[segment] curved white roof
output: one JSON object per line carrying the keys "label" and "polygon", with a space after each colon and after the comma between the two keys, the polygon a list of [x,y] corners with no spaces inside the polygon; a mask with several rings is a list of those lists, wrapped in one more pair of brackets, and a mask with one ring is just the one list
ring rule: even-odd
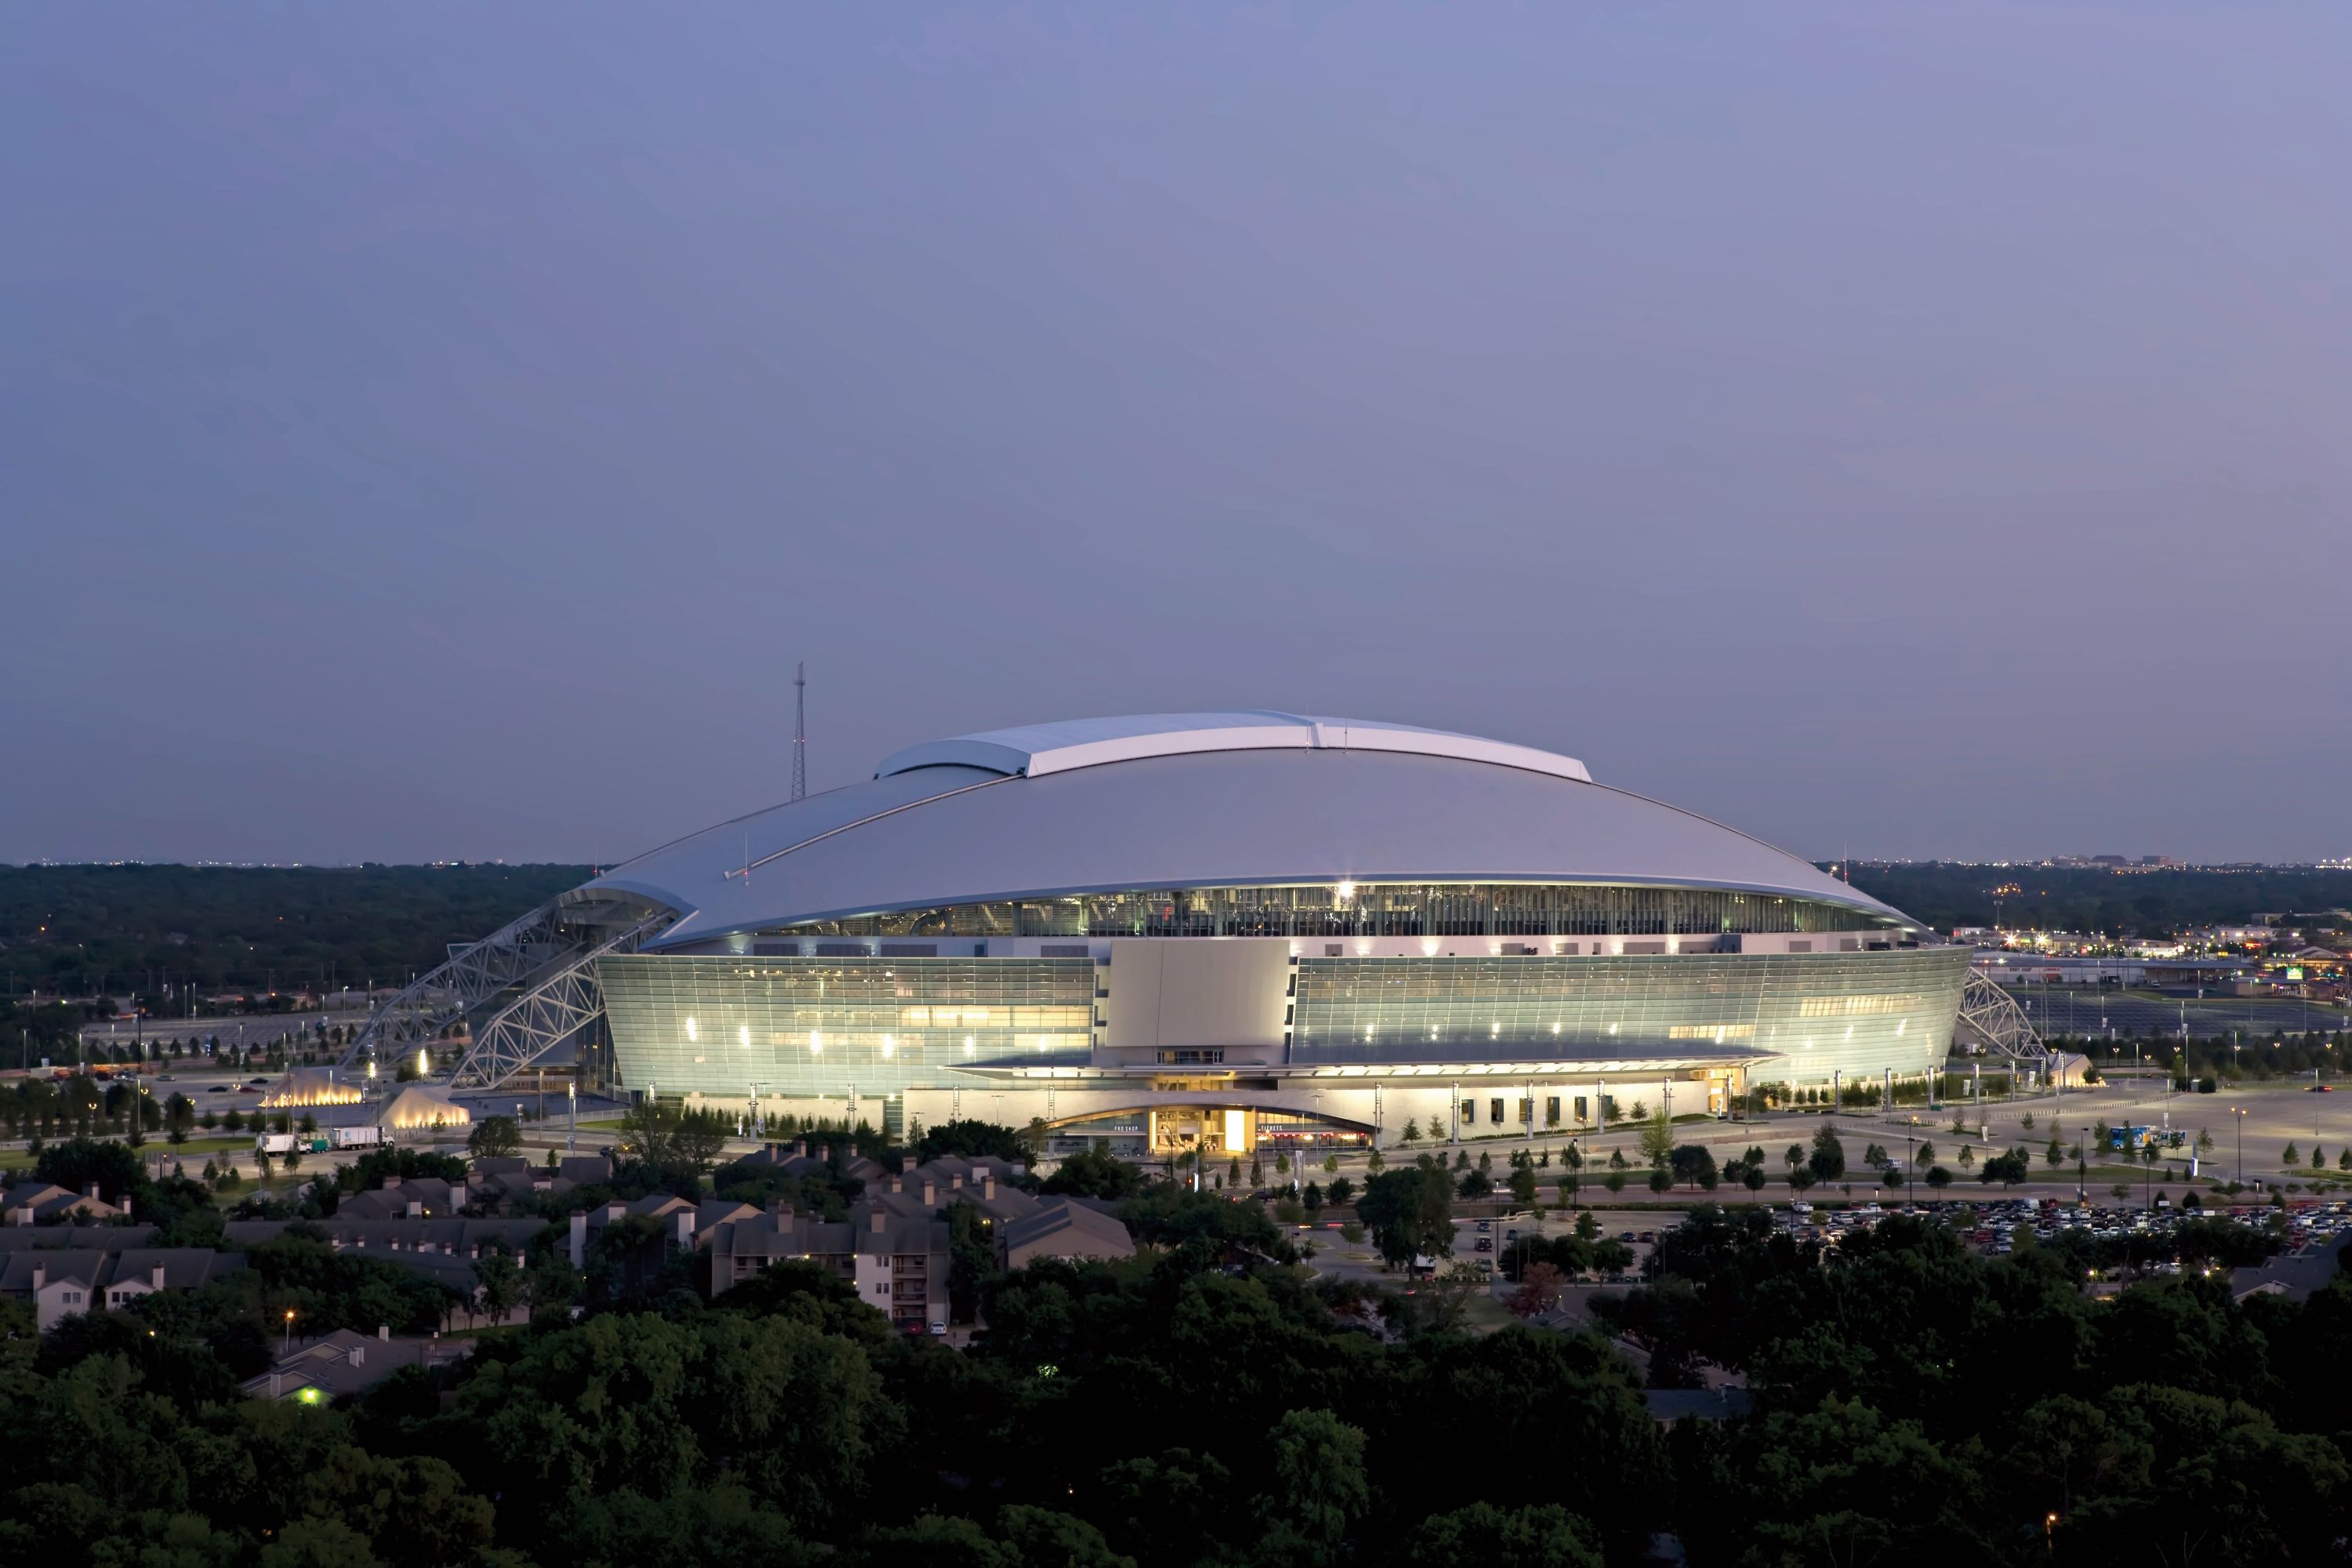
{"label": "curved white roof", "polygon": [[877,779],[931,766],[965,766],[1033,777],[1073,769],[1158,756],[1246,750],[1315,749],[1391,752],[1490,763],[1586,782],[1591,777],[1582,762],[1536,749],[1414,726],[1263,710],[1214,713],[1138,715],[1056,721],[972,734],[909,747],[885,759],[875,774]]}
{"label": "curved white roof", "polygon": [[[1710,820],[1552,768],[1530,767],[1517,758],[1549,753],[1389,725],[1347,728],[1417,740],[1410,746],[1283,744],[1239,749],[1213,739],[1235,729],[1268,730],[1337,722],[1224,714],[1108,721],[1000,732],[899,752],[876,779],[764,810],[680,840],[616,868],[589,886],[654,899],[682,913],[656,947],[804,921],[992,900],[1134,889],[1327,882],[1577,882],[1719,889],[1818,900],[1912,925],[1907,919],[1794,857]],[[1146,749],[1110,755],[1130,741]]]}

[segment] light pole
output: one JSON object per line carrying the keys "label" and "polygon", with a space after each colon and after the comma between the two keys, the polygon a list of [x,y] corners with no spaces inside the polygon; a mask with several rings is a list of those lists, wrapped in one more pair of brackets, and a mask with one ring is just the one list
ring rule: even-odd
{"label": "light pole", "polygon": [[2087,1160],[2087,1150],[2093,1130],[2086,1126],[2082,1129],[2084,1136],[2078,1146],[2078,1205],[2086,1202]]}
{"label": "light pole", "polygon": [[567,1085],[568,1117],[566,1152],[573,1152],[576,1148],[577,1079]]}
{"label": "light pole", "polygon": [[2243,1182],[2242,1152],[2242,1120],[2247,1113],[2243,1108],[2233,1106],[2230,1108],[2235,1122],[2236,1170],[2235,1181],[2242,1187]]}

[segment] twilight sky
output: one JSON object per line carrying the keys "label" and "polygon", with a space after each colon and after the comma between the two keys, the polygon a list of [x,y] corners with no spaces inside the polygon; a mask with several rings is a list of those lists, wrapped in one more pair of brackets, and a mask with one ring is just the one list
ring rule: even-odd
{"label": "twilight sky", "polygon": [[2352,852],[2346,607],[2352,579],[2352,13],[2340,5],[1967,4],[1024,6],[307,6],[17,5],[0,69],[0,858],[612,859],[785,795],[793,661],[809,661],[812,787],[849,783],[902,743],[1011,722],[1103,712],[1256,706],[1395,719],[1529,742],[1811,856],[2121,853],[2290,859]]}

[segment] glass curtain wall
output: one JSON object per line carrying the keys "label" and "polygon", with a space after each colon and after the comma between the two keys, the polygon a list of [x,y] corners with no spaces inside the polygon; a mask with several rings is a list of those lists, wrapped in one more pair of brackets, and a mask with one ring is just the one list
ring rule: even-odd
{"label": "glass curtain wall", "polygon": [[1081,1066],[1090,1058],[1095,966],[1087,959],[830,958],[817,959],[635,954],[600,959],[599,974],[620,1072],[626,1085],[668,1095],[694,1092],[740,1098],[756,1083],[763,1095],[802,1097],[880,1094],[943,1083],[951,1066],[991,1060]]}
{"label": "glass curtain wall", "polygon": [[1290,1059],[1295,1063],[1491,1060],[1498,1055],[1654,1055],[1717,1047],[1776,1052],[1783,1060],[1755,1069],[1758,1081],[1824,1082],[1835,1070],[1855,1079],[1890,1068],[1906,1075],[1944,1059],[1969,954],[1958,947],[1880,952],[1589,958],[1302,958],[1298,963]]}

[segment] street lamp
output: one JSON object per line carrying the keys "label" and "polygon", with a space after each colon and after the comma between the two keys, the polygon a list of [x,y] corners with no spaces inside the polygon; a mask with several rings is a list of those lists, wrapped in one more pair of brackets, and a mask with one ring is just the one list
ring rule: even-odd
{"label": "street lamp", "polygon": [[290,1353],[290,1335],[291,1326],[296,1315],[294,1310],[289,1308],[284,1314],[285,1329],[282,1353]]}

